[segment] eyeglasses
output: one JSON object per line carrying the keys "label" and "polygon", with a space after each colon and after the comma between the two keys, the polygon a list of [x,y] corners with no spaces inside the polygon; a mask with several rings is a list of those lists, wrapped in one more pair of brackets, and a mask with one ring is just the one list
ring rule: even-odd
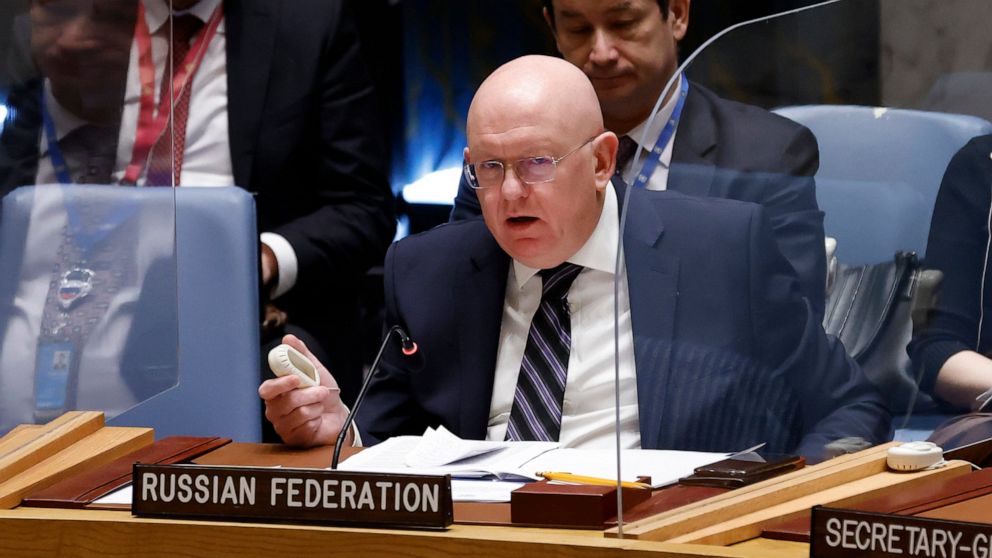
{"label": "eyeglasses", "polygon": [[[517,160],[512,163],[512,168],[518,179],[527,184],[535,184],[549,182],[555,180],[557,165],[563,160],[597,138],[600,134],[597,134],[562,156],[557,158],[549,155],[529,157]],[[491,160],[474,164],[468,163],[464,165],[464,173],[471,187],[475,189],[481,189],[501,186],[504,180],[505,166],[503,162],[498,160]]]}

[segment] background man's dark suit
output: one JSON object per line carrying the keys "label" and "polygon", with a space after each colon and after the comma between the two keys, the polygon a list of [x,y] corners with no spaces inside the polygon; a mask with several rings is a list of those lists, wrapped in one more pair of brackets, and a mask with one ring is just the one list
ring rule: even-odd
{"label": "background man's dark suit", "polygon": [[[859,436],[876,443],[888,438],[889,418],[881,399],[835,338],[827,338],[798,288],[794,273],[777,250],[762,207],[733,201],[687,197],[675,192],[632,191],[625,245],[636,362],[641,439],[642,447],[726,451],[765,441],[771,451],[798,451],[810,457],[821,456],[824,443],[845,436]],[[395,351],[373,384],[358,420],[366,445],[393,435],[422,433],[426,426],[441,424],[462,437],[483,438],[486,432],[509,261],[481,220],[473,219],[447,225],[397,242],[387,254],[385,279],[387,323],[402,325],[421,348],[421,357],[407,361]]]}
{"label": "background man's dark suit", "polygon": [[[296,252],[300,269],[296,287],[277,301],[292,322],[313,334],[327,351],[325,363],[333,370],[346,398],[358,389],[361,367],[357,301],[359,281],[369,267],[378,263],[394,234],[393,199],[385,174],[386,160],[371,87],[360,54],[354,23],[341,0],[238,0],[224,1],[227,59],[229,138],[235,183],[255,193],[260,231],[276,232],[288,240]],[[39,80],[35,80],[13,96],[27,103],[17,111],[17,121],[6,133],[0,158],[0,195],[17,185],[34,183],[40,123],[37,105]]]}
{"label": "background man's dark suit", "polygon": [[[723,99],[693,82],[689,90],[674,143],[667,186],[669,190],[696,196],[710,196],[758,203],[764,206],[780,249],[800,278],[802,292],[810,301],[817,315],[823,316],[826,268],[824,248],[823,215],[817,206],[813,176],[819,165],[818,150],[815,138],[807,128],[759,108]],[[451,218],[453,221],[481,215],[477,195],[462,177]]]}

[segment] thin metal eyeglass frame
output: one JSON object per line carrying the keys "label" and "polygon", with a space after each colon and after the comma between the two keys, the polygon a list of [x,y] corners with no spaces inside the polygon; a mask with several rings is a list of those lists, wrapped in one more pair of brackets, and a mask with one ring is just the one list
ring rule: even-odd
{"label": "thin metal eyeglass frame", "polygon": [[[556,178],[558,164],[565,159],[600,136],[604,132],[600,132],[586,140],[581,144],[562,156],[556,158],[552,156],[545,155],[522,158],[514,161],[512,166],[513,171],[521,182],[530,185],[551,182]],[[552,161],[554,168],[551,177],[545,180],[538,180],[530,181],[525,179],[517,170],[517,166],[524,162],[542,158],[548,158]],[[478,181],[472,168],[476,165],[471,163],[466,163],[462,169],[471,187],[476,190],[489,188],[489,186],[482,186]],[[495,160],[483,161],[485,163],[499,163],[502,170],[501,176],[497,183],[502,184],[505,179],[506,168],[507,166],[503,161]]]}

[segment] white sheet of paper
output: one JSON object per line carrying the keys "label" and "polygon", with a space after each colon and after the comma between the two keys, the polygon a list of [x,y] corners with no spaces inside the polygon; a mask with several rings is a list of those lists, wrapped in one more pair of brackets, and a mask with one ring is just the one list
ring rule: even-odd
{"label": "white sheet of paper", "polygon": [[92,503],[96,504],[118,504],[131,505],[133,496],[132,484],[130,483],[97,499]]}
{"label": "white sheet of paper", "polygon": [[453,501],[484,502],[510,502],[511,492],[527,483],[518,482],[452,479],[452,495]]}
{"label": "white sheet of paper", "polygon": [[[363,450],[339,464],[339,470],[434,475],[450,474],[458,478],[486,478],[495,477],[501,480],[539,480],[531,473],[527,473],[521,468],[524,464],[541,454],[557,447],[556,442],[486,442],[461,440],[446,431],[440,435],[429,430],[424,437],[410,436],[395,437]],[[448,459],[426,457],[439,442],[446,440],[445,444],[462,447],[439,449]],[[407,466],[411,461],[415,463],[444,463],[436,466]],[[411,460],[410,454],[418,456]],[[484,448],[484,453],[477,453]],[[449,461],[453,457],[457,460]]]}
{"label": "white sheet of paper", "polygon": [[505,447],[505,442],[472,440],[464,440],[453,434],[441,425],[436,429],[428,428],[422,437],[420,441],[406,457],[404,462],[406,466],[416,468],[426,468],[443,466],[461,460],[495,451]]}

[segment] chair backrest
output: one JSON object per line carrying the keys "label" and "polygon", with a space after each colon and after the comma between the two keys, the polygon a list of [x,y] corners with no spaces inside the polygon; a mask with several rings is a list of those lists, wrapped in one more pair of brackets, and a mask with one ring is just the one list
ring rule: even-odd
{"label": "chair backrest", "polygon": [[116,417],[109,423],[119,425],[153,425],[158,437],[173,435],[222,436],[245,442],[261,442],[261,404],[257,393],[260,371],[259,343],[258,248],[254,200],[250,194],[238,187],[203,188],[184,187],[176,189],[176,252],[178,287],[179,384]]}
{"label": "chair backrest", "polygon": [[104,210],[117,228],[106,236],[105,260],[113,262],[105,273],[121,273],[121,288],[101,289],[112,294],[96,295],[102,285],[94,282],[91,295],[76,308],[103,307],[77,355],[75,379],[63,391],[66,406],[108,411],[108,425],[154,427],[157,437],[172,435],[226,436],[241,441],[261,441],[261,408],[257,393],[259,377],[258,245],[253,197],[240,188],[129,188],[105,186],[40,186],[19,188],[4,197],[0,222],[0,345],[7,354],[0,355],[0,432],[18,423],[44,420],[34,390],[48,378],[38,377],[36,357],[43,354],[45,318],[40,317],[54,266],[101,269],[99,262],[76,263],[57,255],[65,227],[86,214],[72,208],[124,208]]}
{"label": "chair backrest", "polygon": [[992,132],[992,124],[978,117],[912,110],[838,105],[812,105],[779,108],[774,111],[808,127],[817,138],[820,151],[820,167],[816,177],[818,202],[825,215],[825,234],[838,239],[837,255],[841,262],[853,265],[890,261],[897,251],[914,251],[922,256],[925,252],[932,210],[941,179],[953,154],[973,137]]}

